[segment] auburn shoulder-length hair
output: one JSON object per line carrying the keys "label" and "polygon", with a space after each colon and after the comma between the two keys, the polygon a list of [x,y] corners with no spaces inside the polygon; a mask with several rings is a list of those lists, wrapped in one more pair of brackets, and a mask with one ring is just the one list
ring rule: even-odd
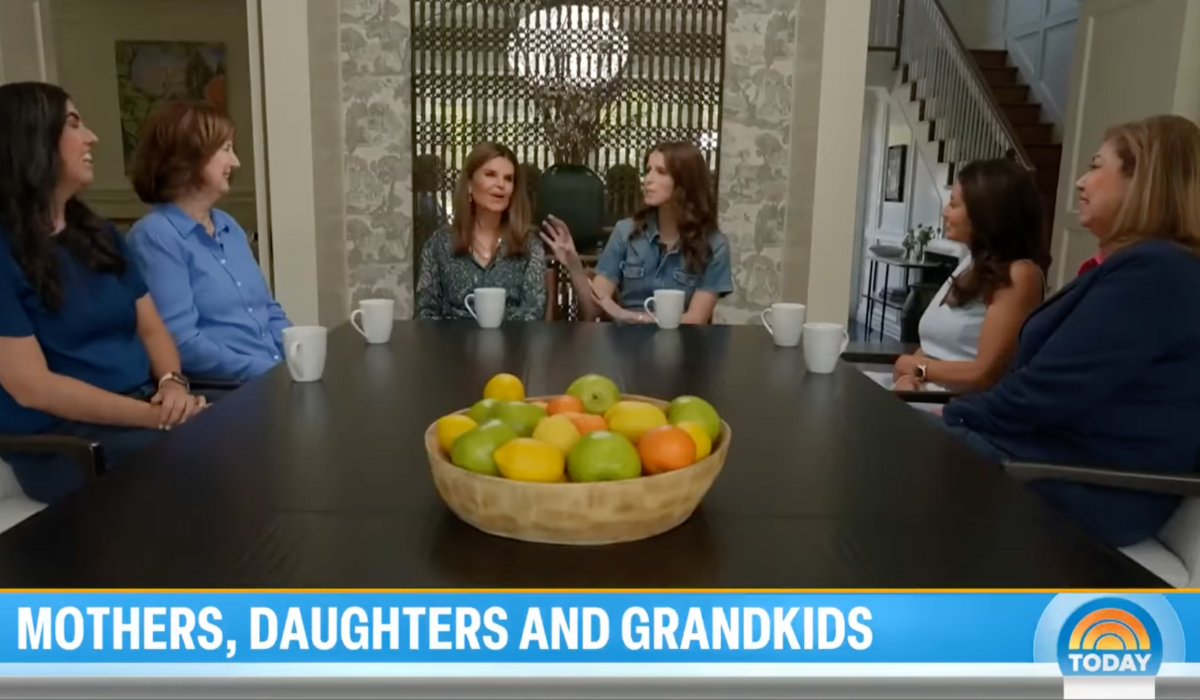
{"label": "auburn shoulder-length hair", "polygon": [[513,152],[507,147],[498,143],[484,142],[475,146],[467,158],[456,185],[454,196],[454,215],[451,225],[452,249],[456,256],[470,251],[476,220],[475,208],[470,196],[472,179],[480,168],[495,158],[502,158],[510,162],[513,167],[513,188],[510,202],[501,219],[501,234],[506,246],[506,256],[510,257],[525,254],[530,230],[532,215],[522,171]]}
{"label": "auburn shoulder-length hair", "polygon": [[[667,171],[675,184],[670,203],[676,214],[685,269],[698,275],[704,270],[711,252],[708,241],[709,234],[717,229],[716,200],[711,183],[708,165],[699,149],[691,142],[667,142],[658,145],[647,154],[646,161],[655,151],[663,155]],[[649,219],[656,214],[656,207],[644,206],[634,214],[634,236],[643,233]]]}
{"label": "auburn shoulder-length hair", "polygon": [[1162,239],[1174,241],[1200,256],[1200,126],[1178,115],[1160,115],[1112,127],[1105,133],[1105,142],[1110,144],[1120,159],[1124,175],[1130,179],[1128,191],[1117,213],[1107,254],[1146,239]]}
{"label": "auburn shoulder-length hair", "polygon": [[216,106],[203,101],[172,101],[155,110],[147,120],[141,131],[131,179],[139,198],[147,204],[169,203],[202,183],[202,170],[224,144],[233,139],[235,132],[233,121]]}
{"label": "auburn shoulder-length hair", "polygon": [[1045,274],[1051,264],[1043,201],[1033,175],[1018,163],[1007,158],[971,162],[958,171],[956,178],[971,227],[970,249],[972,262],[967,271],[953,279],[945,303],[956,308],[981,299],[986,304],[990,304],[996,291],[1011,286],[1010,264],[1019,260],[1032,260]]}

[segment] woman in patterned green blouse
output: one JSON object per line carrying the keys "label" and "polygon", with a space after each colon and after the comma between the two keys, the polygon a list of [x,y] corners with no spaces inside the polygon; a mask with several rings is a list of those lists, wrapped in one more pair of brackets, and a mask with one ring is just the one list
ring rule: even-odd
{"label": "woman in patterned green blouse", "polygon": [[515,155],[504,145],[481,142],[469,155],[456,187],[452,222],[436,231],[424,245],[421,255],[421,270],[416,292],[417,318],[432,320],[467,319],[472,318],[463,303],[465,297],[479,287],[501,287],[507,290],[505,320],[529,321],[543,319],[546,306],[546,266],[543,244],[531,229],[531,209]]}

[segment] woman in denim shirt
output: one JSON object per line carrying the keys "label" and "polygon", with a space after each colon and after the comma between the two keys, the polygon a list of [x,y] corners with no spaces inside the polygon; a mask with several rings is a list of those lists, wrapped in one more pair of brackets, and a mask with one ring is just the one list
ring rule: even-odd
{"label": "woman in denim shirt", "polygon": [[595,277],[590,280],[582,266],[569,231],[563,221],[553,218],[543,225],[542,236],[556,258],[569,270],[585,320],[593,320],[604,316],[619,321],[635,323],[653,322],[642,306],[660,288],[685,292],[684,324],[709,324],[718,298],[733,291],[728,238],[717,229],[715,197],[710,182],[708,166],[698,148],[689,143],[663,143],[651,151],[646,160],[646,174],[643,179],[644,206],[631,218],[618,222],[598,262]]}

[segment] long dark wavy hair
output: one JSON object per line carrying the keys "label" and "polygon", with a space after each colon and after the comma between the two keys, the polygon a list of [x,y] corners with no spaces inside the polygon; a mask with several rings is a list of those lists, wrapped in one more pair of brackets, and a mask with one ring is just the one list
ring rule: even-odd
{"label": "long dark wavy hair", "polygon": [[[717,229],[716,214],[716,198],[711,184],[708,165],[699,149],[693,144],[686,142],[666,142],[658,145],[647,154],[646,161],[655,151],[663,155],[667,171],[675,184],[670,204],[676,212],[682,253],[687,271],[697,274],[703,272],[711,252],[708,241],[709,234]],[[649,219],[656,214],[656,207],[643,206],[634,216],[634,235],[643,233]]]}
{"label": "long dark wavy hair", "polygon": [[7,243],[27,280],[48,310],[57,313],[63,302],[63,289],[54,247],[60,245],[89,269],[124,274],[126,263],[102,221],[83,203],[73,196],[67,201],[65,210],[66,228],[54,236],[53,210],[55,194],[62,172],[59,144],[67,120],[69,95],[59,87],[43,83],[26,82],[0,85],[0,232],[7,234]]}
{"label": "long dark wavy hair", "polygon": [[1019,260],[1031,260],[1040,267],[1044,276],[1051,261],[1044,218],[1044,205],[1032,174],[1016,162],[1005,159],[974,161],[961,169],[957,176],[972,233],[969,247],[972,259],[971,267],[953,280],[945,302],[953,307],[962,306],[980,299],[989,305],[996,291],[1011,285],[1010,264]]}

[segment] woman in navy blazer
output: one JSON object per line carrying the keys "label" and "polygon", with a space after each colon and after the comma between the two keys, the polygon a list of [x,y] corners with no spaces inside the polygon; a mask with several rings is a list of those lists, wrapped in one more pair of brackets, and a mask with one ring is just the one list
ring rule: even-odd
{"label": "woman in navy blazer", "polygon": [[[1178,116],[1159,116],[1110,129],[1089,170],[1078,182],[1080,222],[1098,238],[1103,263],[1074,280],[1029,316],[1021,332],[1018,352],[1009,374],[991,390],[953,401],[944,411],[944,422],[979,450],[996,459],[1017,459],[1145,471],[1183,473],[1196,471],[1200,454],[1200,127]],[[1130,545],[1155,535],[1180,503],[1178,497],[1050,481],[1033,485],[1047,500],[1076,518],[1087,531],[1116,546]]]}

